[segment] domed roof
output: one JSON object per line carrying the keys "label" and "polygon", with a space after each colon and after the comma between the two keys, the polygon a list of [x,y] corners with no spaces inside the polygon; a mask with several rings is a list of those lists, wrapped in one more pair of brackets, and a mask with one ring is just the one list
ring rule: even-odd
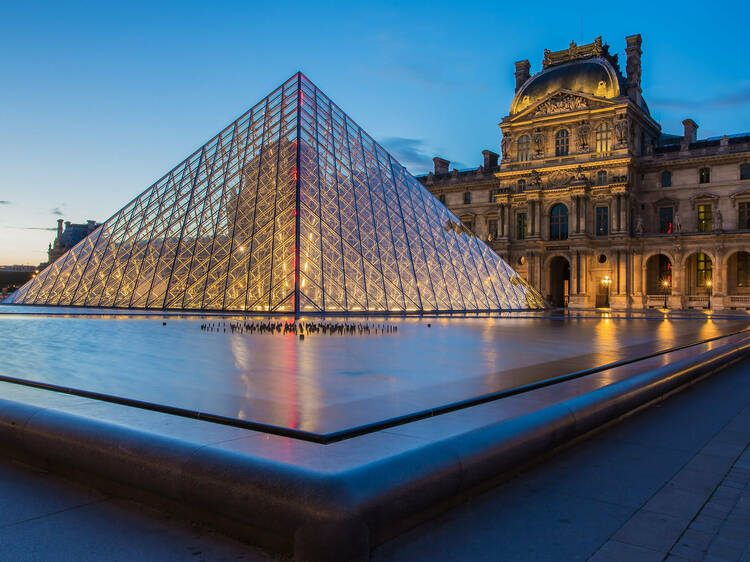
{"label": "domed roof", "polygon": [[514,97],[510,110],[511,115],[516,114],[556,91],[563,90],[569,90],[607,99],[618,97],[621,91],[621,87],[619,74],[610,61],[604,58],[594,57],[551,66],[534,75],[523,84]]}

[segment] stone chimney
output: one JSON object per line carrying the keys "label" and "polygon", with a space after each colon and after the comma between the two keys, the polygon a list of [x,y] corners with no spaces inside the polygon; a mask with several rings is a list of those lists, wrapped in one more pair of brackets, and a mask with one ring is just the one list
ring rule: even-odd
{"label": "stone chimney", "polygon": [[515,92],[517,92],[523,84],[530,76],[530,64],[528,60],[523,60],[515,62]]}
{"label": "stone chimney", "polygon": [[446,175],[449,173],[449,169],[450,161],[444,159],[439,157],[433,157],[434,167],[434,172],[436,176],[442,175]]}
{"label": "stone chimney", "polygon": [[690,118],[683,120],[684,132],[683,140],[689,143],[695,142],[697,139],[697,135],[698,125]]}
{"label": "stone chimney", "polygon": [[490,171],[498,166],[499,155],[489,150],[484,149],[482,153],[484,157],[484,162],[483,167],[485,171]]}
{"label": "stone chimney", "polygon": [[630,36],[626,37],[626,62],[627,84],[627,95],[640,106],[641,98],[641,58],[642,52],[641,48],[642,40],[640,34]]}
{"label": "stone chimney", "polygon": [[62,235],[63,231],[63,219],[57,219],[57,237],[59,237]]}

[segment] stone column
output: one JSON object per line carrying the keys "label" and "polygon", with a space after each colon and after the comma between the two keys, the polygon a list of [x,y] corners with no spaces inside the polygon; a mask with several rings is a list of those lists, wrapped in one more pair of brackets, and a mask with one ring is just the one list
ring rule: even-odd
{"label": "stone column", "polygon": [[627,229],[627,211],[628,203],[627,199],[625,195],[619,195],[620,203],[619,231],[624,233]]}
{"label": "stone column", "polygon": [[510,217],[513,216],[510,211],[510,205],[504,205],[505,209],[503,216],[503,232],[506,238],[510,238]]}
{"label": "stone column", "polygon": [[587,223],[587,201],[585,197],[580,197],[581,205],[581,232],[586,233],[588,232]]}

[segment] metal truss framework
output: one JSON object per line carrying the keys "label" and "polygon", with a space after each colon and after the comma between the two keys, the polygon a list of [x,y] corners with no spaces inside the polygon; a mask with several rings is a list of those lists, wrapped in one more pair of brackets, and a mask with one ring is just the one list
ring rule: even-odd
{"label": "metal truss framework", "polygon": [[296,74],[114,215],[99,228],[12,295],[9,300],[18,304],[129,308],[276,312],[417,312],[507,310],[544,307],[542,299],[521,277],[485,244],[465,229],[457,218],[301,73]]}

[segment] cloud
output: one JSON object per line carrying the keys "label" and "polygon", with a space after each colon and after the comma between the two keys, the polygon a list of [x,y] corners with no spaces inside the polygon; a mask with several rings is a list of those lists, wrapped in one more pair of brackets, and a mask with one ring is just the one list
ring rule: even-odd
{"label": "cloud", "polygon": [[5,200],[0,200],[0,205],[11,205],[12,203],[11,201]]}
{"label": "cloud", "polygon": [[51,211],[51,214],[59,216],[63,216],[64,214],[61,210],[59,206],[58,207],[54,207]]}
{"label": "cloud", "polygon": [[21,230],[31,230],[50,231],[55,231],[58,229],[55,227],[22,227],[13,226],[9,227],[9,228]]}
{"label": "cloud", "polygon": [[731,93],[716,96],[700,101],[684,99],[685,98],[658,98],[649,100],[650,105],[666,109],[685,110],[693,111],[697,107],[719,109],[733,108],[750,104],[750,85],[746,85]]}
{"label": "cloud", "polygon": [[381,144],[404,166],[410,169],[421,170],[429,170],[432,166],[432,157],[426,152],[427,148],[424,139],[417,139],[398,137],[390,137],[383,140]]}

